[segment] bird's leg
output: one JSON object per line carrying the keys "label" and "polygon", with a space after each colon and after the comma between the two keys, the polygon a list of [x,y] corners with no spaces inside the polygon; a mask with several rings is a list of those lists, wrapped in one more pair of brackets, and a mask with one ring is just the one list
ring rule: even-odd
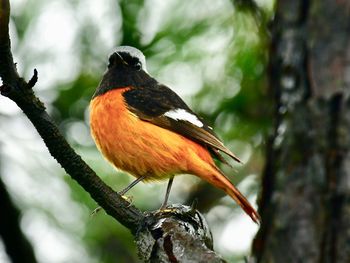
{"label": "bird's leg", "polygon": [[[138,183],[147,177],[147,174],[144,175],[140,177],[139,177],[127,186],[127,187],[117,193],[123,197],[124,195],[125,194],[133,187]],[[91,216],[93,216],[97,214],[102,208],[100,206],[93,210],[93,213],[92,211]],[[126,197],[125,199],[127,199]]]}
{"label": "bird's leg", "polygon": [[168,183],[166,191],[165,198],[162,205],[161,204],[160,210],[164,209],[166,207],[170,193],[170,192],[174,178],[174,176],[171,176],[168,182]]}
{"label": "bird's leg", "polygon": [[99,206],[93,210],[90,215],[92,217],[96,215],[96,214],[103,208]]}
{"label": "bird's leg", "polygon": [[140,177],[139,177],[131,183],[125,188],[117,193],[122,196],[125,194],[138,183],[147,177],[147,174],[144,175]]}

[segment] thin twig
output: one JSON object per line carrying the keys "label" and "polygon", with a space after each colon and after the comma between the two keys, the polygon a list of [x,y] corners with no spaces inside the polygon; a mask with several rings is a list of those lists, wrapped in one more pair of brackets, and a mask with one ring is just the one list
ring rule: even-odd
{"label": "thin twig", "polygon": [[32,77],[28,82],[28,88],[32,89],[35,85],[38,80],[38,73],[37,69],[34,69],[34,73]]}

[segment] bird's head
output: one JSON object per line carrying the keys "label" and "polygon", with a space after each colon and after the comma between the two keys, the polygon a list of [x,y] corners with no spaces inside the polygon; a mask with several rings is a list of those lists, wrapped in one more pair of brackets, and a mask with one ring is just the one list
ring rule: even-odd
{"label": "bird's head", "polygon": [[153,84],[158,82],[151,77],[148,73],[146,69],[146,61],[145,57],[141,51],[133,47],[127,46],[118,46],[115,50],[110,56],[107,70],[104,74],[102,79],[94,94],[93,98],[99,95],[101,95],[111,90],[120,88],[131,87],[137,88],[138,87],[146,87],[153,83]]}
{"label": "bird's head", "polygon": [[116,48],[115,52],[109,57],[109,61],[108,68],[116,67],[120,69],[121,70],[138,71],[142,70],[146,72],[147,72],[146,67],[146,62],[144,54],[139,50],[133,47],[127,46],[121,46]]}

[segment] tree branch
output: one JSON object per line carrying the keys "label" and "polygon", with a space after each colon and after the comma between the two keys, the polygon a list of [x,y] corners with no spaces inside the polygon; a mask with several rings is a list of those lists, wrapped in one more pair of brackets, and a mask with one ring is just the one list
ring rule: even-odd
{"label": "tree branch", "polygon": [[47,113],[43,104],[35,95],[31,88],[36,78],[37,73],[34,73],[32,80],[28,83],[19,77],[11,54],[9,32],[8,28],[10,9],[9,0],[1,0],[0,19],[0,76],[3,82],[3,86],[0,89],[1,94],[13,100],[23,111],[33,124],[44,141],[51,154],[72,178],[78,182],[106,212],[132,231],[135,234],[139,223],[144,217],[142,212],[125,200],[102,181],[95,173],[70,146],[60,132],[57,126]]}
{"label": "tree branch", "polygon": [[181,205],[173,205],[164,210],[149,213],[145,218],[140,229],[135,238],[139,251],[140,258],[147,262],[169,262],[173,263],[182,262],[202,262],[221,263],[226,262],[217,253],[213,251],[213,245],[212,236],[208,226],[204,218],[195,208]]}
{"label": "tree branch", "polygon": [[15,85],[14,81],[18,78],[18,75],[15,66],[13,62],[12,54],[10,50],[9,28],[8,28],[10,12],[10,5],[8,0],[0,0],[0,6],[1,4],[0,11],[0,75],[4,83],[8,83],[10,85]]}

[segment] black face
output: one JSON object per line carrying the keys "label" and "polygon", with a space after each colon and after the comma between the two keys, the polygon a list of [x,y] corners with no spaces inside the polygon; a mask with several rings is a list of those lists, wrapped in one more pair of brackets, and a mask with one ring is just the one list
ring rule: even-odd
{"label": "black face", "polygon": [[138,71],[142,69],[142,65],[139,59],[136,57],[131,56],[129,53],[125,52],[114,52],[109,58],[109,62],[108,67],[109,69],[113,67],[114,66],[123,68],[127,68],[129,69]]}
{"label": "black face", "polygon": [[132,56],[126,52],[114,52],[109,58],[109,62],[107,70],[104,75],[102,79],[93,96],[93,98],[99,95],[101,95],[111,90],[120,88],[131,87],[135,88],[152,86],[157,84],[157,81],[148,75],[142,68],[141,62],[138,57]]}

